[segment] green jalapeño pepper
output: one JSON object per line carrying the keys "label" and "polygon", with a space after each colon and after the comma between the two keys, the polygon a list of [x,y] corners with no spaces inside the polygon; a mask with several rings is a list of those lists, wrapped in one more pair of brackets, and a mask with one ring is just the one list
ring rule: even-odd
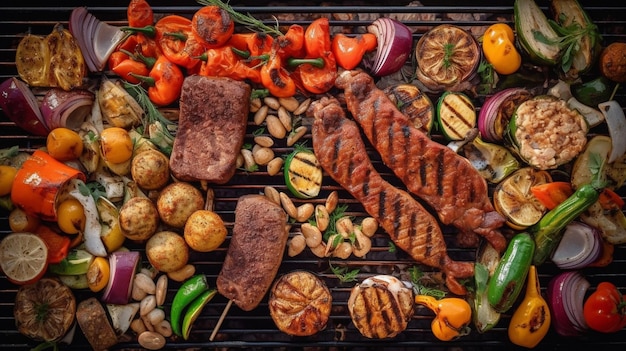
{"label": "green jalape\u00f1o pepper", "polygon": [[210,289],[205,274],[199,274],[190,278],[182,284],[176,293],[173,300],[170,315],[170,321],[173,332],[177,335],[182,336],[181,325],[181,317],[183,317],[183,311],[188,306],[197,298]]}
{"label": "green jalape\u00f1o pepper", "polygon": [[198,317],[206,304],[216,295],[217,291],[216,289],[210,289],[201,294],[201,295],[192,301],[187,309],[187,310],[183,319],[182,328],[182,333],[184,340],[188,339],[190,334],[191,328],[194,322]]}
{"label": "green jalape\u00f1o pepper", "polygon": [[489,304],[498,312],[503,313],[510,309],[520,293],[523,287],[532,262],[535,246],[533,239],[528,233],[523,232],[515,235],[510,241],[493,275],[489,280],[487,290]]}

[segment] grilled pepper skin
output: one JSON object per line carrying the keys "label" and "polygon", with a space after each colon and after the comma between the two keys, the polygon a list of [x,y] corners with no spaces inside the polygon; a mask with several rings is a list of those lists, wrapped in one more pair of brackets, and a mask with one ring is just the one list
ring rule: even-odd
{"label": "grilled pepper skin", "polygon": [[183,310],[193,302],[197,298],[210,289],[207,280],[206,275],[202,274],[198,274],[190,278],[182,284],[176,293],[172,302],[172,305],[170,313],[170,321],[173,332],[179,336],[183,336],[181,324],[181,318],[183,318]]}
{"label": "grilled pepper skin", "polygon": [[525,280],[531,265],[533,256],[535,249],[535,243],[531,235],[525,232],[522,232],[515,235],[509,243],[506,250],[488,283],[488,301],[497,312],[503,313],[509,310],[521,292]]}
{"label": "grilled pepper skin", "polygon": [[529,230],[533,236],[536,247],[532,263],[537,266],[542,264],[549,256],[558,244],[562,237],[565,226],[586,210],[597,201],[604,188],[589,184],[585,184],[577,189],[573,194],[564,201],[544,215],[540,221]]}
{"label": "grilled pepper skin", "polygon": [[546,335],[549,330],[551,322],[551,314],[547,302],[541,295],[536,266],[531,265],[528,275],[526,291],[524,298],[520,305],[515,311],[509,324],[508,332],[509,340],[514,344],[528,348],[535,348]]}

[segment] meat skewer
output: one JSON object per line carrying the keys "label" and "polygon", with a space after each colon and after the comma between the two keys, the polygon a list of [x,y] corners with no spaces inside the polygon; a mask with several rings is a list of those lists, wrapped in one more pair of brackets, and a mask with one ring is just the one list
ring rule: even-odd
{"label": "meat skewer", "polygon": [[458,237],[459,245],[471,247],[478,244],[478,235],[482,236],[501,253],[506,247],[506,239],[498,230],[506,220],[494,208],[489,198],[486,181],[467,160],[444,145],[431,140],[427,135],[413,127],[407,117],[403,115],[381,90],[377,88],[372,77],[363,71],[345,71],[336,79],[335,86],[344,90],[347,107],[385,163],[406,186],[408,190],[428,203],[437,213],[442,223],[454,225],[460,232]]}
{"label": "meat skewer", "polygon": [[270,200],[266,196],[257,194],[240,196],[235,211],[235,222],[229,247],[221,270],[216,281],[217,288],[219,293],[230,300],[220,318],[210,337],[212,342],[232,302],[245,311],[250,311],[257,307],[271,286],[281,264],[289,233],[287,226],[287,215],[281,206]]}
{"label": "meat skewer", "polygon": [[363,205],[366,212],[376,219],[398,247],[405,251],[416,261],[441,270],[445,273],[447,286],[454,294],[465,295],[465,289],[456,279],[473,276],[473,263],[453,261],[448,255],[446,244],[437,220],[407,192],[397,188],[385,181],[375,169],[368,156],[357,124],[346,117],[344,111],[337,100],[333,98],[323,98],[314,103],[312,109],[315,119],[312,130],[314,152],[326,172]]}

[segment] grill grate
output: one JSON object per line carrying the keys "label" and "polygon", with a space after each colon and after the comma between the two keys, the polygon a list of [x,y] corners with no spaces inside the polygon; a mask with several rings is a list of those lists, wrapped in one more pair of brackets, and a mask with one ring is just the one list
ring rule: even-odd
{"label": "grill grate", "polygon": [[[227,302],[223,297],[217,296],[207,306],[194,325],[189,341],[169,339],[165,349],[253,348],[292,348],[375,349],[384,348],[398,349],[419,348],[433,350],[461,349],[465,350],[510,349],[514,347],[508,342],[507,329],[511,314],[505,314],[495,328],[484,334],[474,332],[458,340],[446,343],[438,342],[430,331],[431,313],[419,307],[407,330],[394,339],[381,341],[365,339],[352,325],[347,309],[347,300],[353,283],[341,283],[329,269],[329,259],[319,259],[307,250],[294,258],[285,257],[280,268],[279,275],[297,269],[305,269],[318,273],[330,288],[333,296],[333,307],[328,327],[314,336],[303,338],[293,338],[277,330],[270,318],[266,299],[253,312],[244,312],[235,307],[231,308],[214,342],[208,342],[209,336]],[[263,7],[254,1],[232,2],[232,6],[242,12],[248,12],[270,24],[274,23],[274,15],[283,26],[293,23],[307,24],[312,16],[331,15],[331,25],[359,30],[372,22],[363,15],[371,13],[379,15],[418,13],[423,14],[436,14],[436,20],[405,20],[406,24],[415,28],[415,41],[429,28],[442,23],[450,23],[473,28],[490,25],[501,17],[512,23],[512,1],[495,5],[488,1],[473,2],[471,6],[456,6],[453,1],[423,1],[424,7],[406,7],[404,2],[388,1],[386,8],[368,1],[352,2],[346,6],[293,6],[287,2]],[[103,2],[90,1],[64,1],[58,6],[40,7],[23,4],[19,7],[8,7],[4,3],[0,9],[0,77],[2,81],[17,74],[14,61],[17,44],[25,32],[44,35],[49,33],[55,23],[67,24],[71,10],[76,6],[87,6],[96,17],[115,25],[125,25],[125,0]],[[330,260],[331,265],[360,269],[359,282],[372,274],[399,274],[415,264],[403,252],[389,252],[389,238],[380,231],[374,237],[372,250],[365,259]],[[230,183],[214,187],[217,211],[231,230],[234,218],[233,211],[238,197],[244,194],[262,192],[264,186],[271,185],[286,192],[281,175],[271,176],[263,172],[248,174],[239,171]],[[597,1],[581,1],[593,21],[597,24],[606,43],[626,40],[626,6]],[[16,331],[12,311],[16,288],[0,275],[0,349],[28,349],[36,345]],[[595,345],[607,349],[623,349],[626,344],[626,329],[618,333],[602,335],[590,332],[579,338],[564,339],[551,331],[537,349],[557,349],[570,346]],[[584,269],[584,273],[593,286],[605,279],[614,282],[622,291],[626,291],[626,245],[616,247],[614,262],[609,267]],[[0,113],[0,148],[18,145],[22,150],[31,151],[45,144],[45,139],[26,134]],[[229,236],[220,249],[207,254],[193,253],[190,259],[199,272],[207,274],[210,284],[214,283],[226,253]],[[330,191],[337,190],[343,203],[348,205],[348,215],[362,218],[366,216],[361,206],[326,176],[322,193],[313,203],[322,203]],[[172,5],[175,1],[155,1],[150,1],[157,16],[174,13],[189,17],[200,7],[194,1],[185,1],[185,5]],[[449,251],[452,259],[473,260],[475,254],[473,250],[457,248],[450,244]],[[540,281],[543,289],[558,269],[547,262],[540,270]],[[89,347],[81,333],[77,331],[74,343],[64,348],[70,350],[83,350]],[[8,234],[8,213],[4,210],[0,215],[0,235]],[[377,167],[386,178],[397,184],[374,153],[370,153]],[[140,348],[134,341],[117,345],[114,349],[133,349]],[[170,284],[166,306],[167,310],[178,285]],[[622,86],[617,93],[617,99],[626,107],[626,92]],[[280,143],[274,150],[279,155],[288,153],[291,149]],[[443,227],[446,238],[451,243],[453,229]],[[251,140],[255,126],[250,123],[246,140]],[[76,293],[78,300],[91,295],[82,291]],[[338,14],[353,14],[349,19],[339,20]],[[38,96],[43,95],[43,90],[35,89]],[[539,3],[546,10],[547,1]],[[311,145],[309,133],[304,138]],[[296,206],[303,201],[295,199]],[[428,267],[419,267],[428,272]]]}

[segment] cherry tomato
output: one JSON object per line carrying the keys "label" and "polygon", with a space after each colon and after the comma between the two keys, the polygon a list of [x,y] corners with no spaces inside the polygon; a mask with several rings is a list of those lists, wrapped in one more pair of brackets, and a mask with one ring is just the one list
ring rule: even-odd
{"label": "cherry tomato", "polygon": [[4,196],[10,194],[14,179],[17,173],[17,169],[14,167],[6,165],[0,165],[0,196]]}
{"label": "cherry tomato", "polygon": [[48,135],[46,145],[49,155],[60,161],[67,161],[77,159],[82,153],[84,145],[82,139],[78,133],[71,129],[63,127],[52,129]]}
{"label": "cherry tomato", "polygon": [[131,158],[133,153],[133,141],[126,129],[118,127],[108,127],[103,130],[100,135],[100,143],[102,155],[106,161],[115,164],[123,163]]}
{"label": "cherry tomato", "polygon": [[57,207],[57,223],[59,227],[64,233],[71,234],[76,234],[84,230],[85,226],[86,218],[82,204],[77,200],[72,198],[64,201]]}

